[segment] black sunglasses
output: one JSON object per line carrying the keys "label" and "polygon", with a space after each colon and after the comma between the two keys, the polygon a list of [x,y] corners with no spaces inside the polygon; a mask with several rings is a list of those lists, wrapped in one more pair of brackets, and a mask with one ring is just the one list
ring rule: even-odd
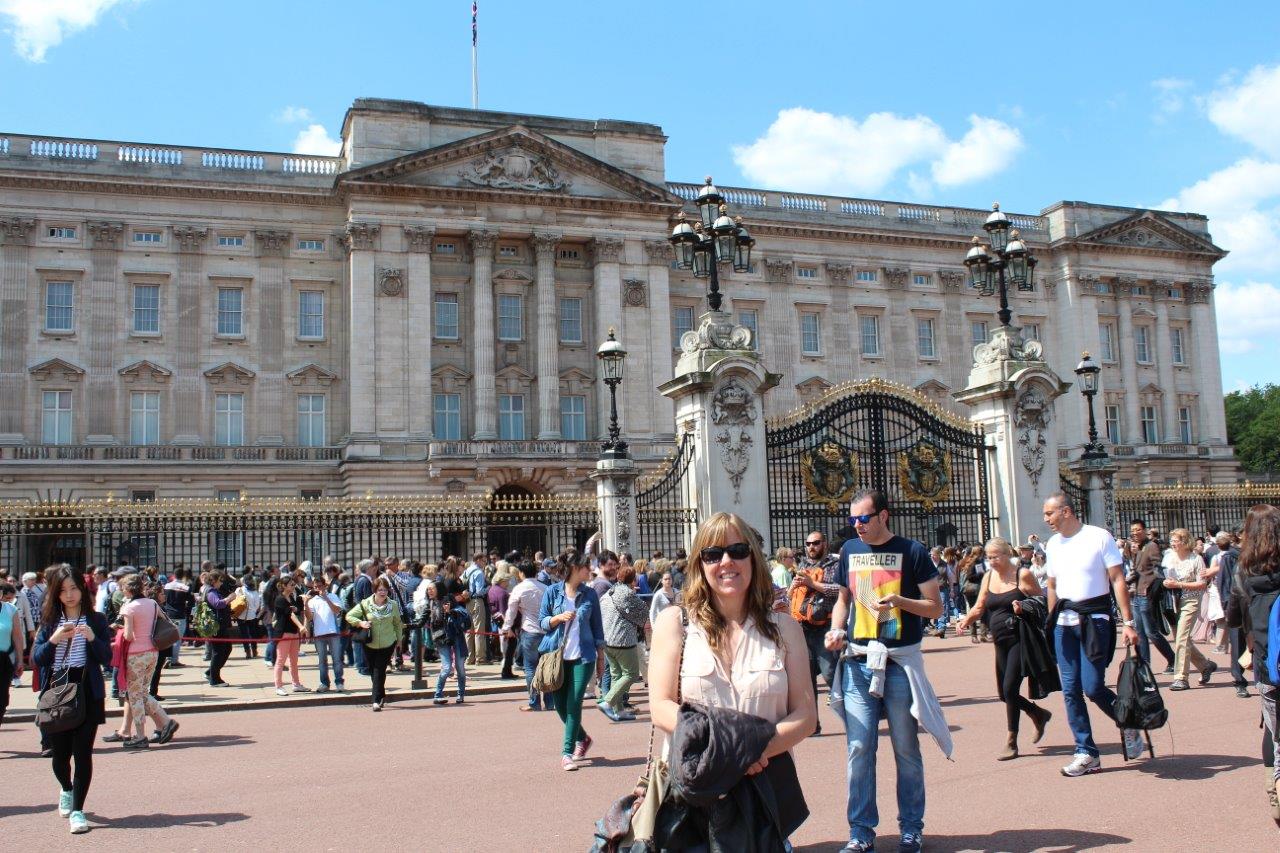
{"label": "black sunglasses", "polygon": [[818,540],[814,541],[808,541],[804,544],[808,547],[813,547],[820,546],[824,544],[823,540]]}
{"label": "black sunglasses", "polygon": [[751,550],[749,544],[739,542],[726,547],[714,546],[703,548],[699,554],[703,563],[719,563],[726,553],[733,559],[744,559],[750,556]]}

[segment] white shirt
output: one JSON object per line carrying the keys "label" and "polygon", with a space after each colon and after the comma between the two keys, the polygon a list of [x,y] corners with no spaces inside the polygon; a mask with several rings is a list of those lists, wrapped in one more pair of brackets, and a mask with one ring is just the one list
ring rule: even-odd
{"label": "white shirt", "polygon": [[[1056,533],[1046,545],[1047,562],[1046,566],[1047,576],[1055,581],[1057,598],[1078,602],[1107,594],[1110,587],[1108,567],[1122,565],[1123,558],[1111,534],[1102,528],[1084,524],[1075,535],[1068,538]],[[1059,625],[1079,625],[1078,614],[1065,611],[1060,614]]]}
{"label": "white shirt", "polygon": [[338,633],[336,615],[326,600],[340,606],[340,599],[332,593],[326,593],[322,596],[316,595],[309,599],[307,606],[310,611],[312,620],[312,635],[317,636]]}

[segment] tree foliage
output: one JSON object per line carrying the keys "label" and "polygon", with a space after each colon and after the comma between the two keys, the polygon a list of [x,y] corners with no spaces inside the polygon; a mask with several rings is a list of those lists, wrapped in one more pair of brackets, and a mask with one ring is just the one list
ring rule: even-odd
{"label": "tree foliage", "polygon": [[1234,445],[1237,457],[1248,473],[1280,473],[1280,386],[1268,384],[1227,394],[1224,401],[1229,443]]}

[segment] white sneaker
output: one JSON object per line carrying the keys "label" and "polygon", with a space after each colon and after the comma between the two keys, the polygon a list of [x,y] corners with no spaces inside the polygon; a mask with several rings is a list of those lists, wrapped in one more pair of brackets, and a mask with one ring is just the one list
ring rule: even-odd
{"label": "white sneaker", "polygon": [[277,688],[275,692],[279,696],[286,696],[290,694],[283,688]]}
{"label": "white sneaker", "polygon": [[1071,763],[1061,769],[1062,775],[1069,777],[1077,777],[1100,771],[1101,763],[1099,758],[1085,753],[1076,753]]}
{"label": "white sneaker", "polygon": [[1144,737],[1139,729],[1122,729],[1123,733],[1123,746],[1125,758],[1129,760],[1141,758],[1146,747]]}

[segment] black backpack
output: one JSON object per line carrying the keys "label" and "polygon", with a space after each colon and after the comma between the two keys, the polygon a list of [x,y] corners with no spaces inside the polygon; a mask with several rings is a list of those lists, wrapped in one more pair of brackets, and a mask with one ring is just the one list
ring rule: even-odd
{"label": "black backpack", "polygon": [[1132,646],[1128,646],[1126,657],[1120,668],[1117,689],[1117,698],[1114,705],[1115,719],[1117,727],[1142,730],[1158,729],[1164,726],[1168,719],[1168,712],[1161,697],[1158,685],[1151,669],[1144,659],[1134,654]]}

